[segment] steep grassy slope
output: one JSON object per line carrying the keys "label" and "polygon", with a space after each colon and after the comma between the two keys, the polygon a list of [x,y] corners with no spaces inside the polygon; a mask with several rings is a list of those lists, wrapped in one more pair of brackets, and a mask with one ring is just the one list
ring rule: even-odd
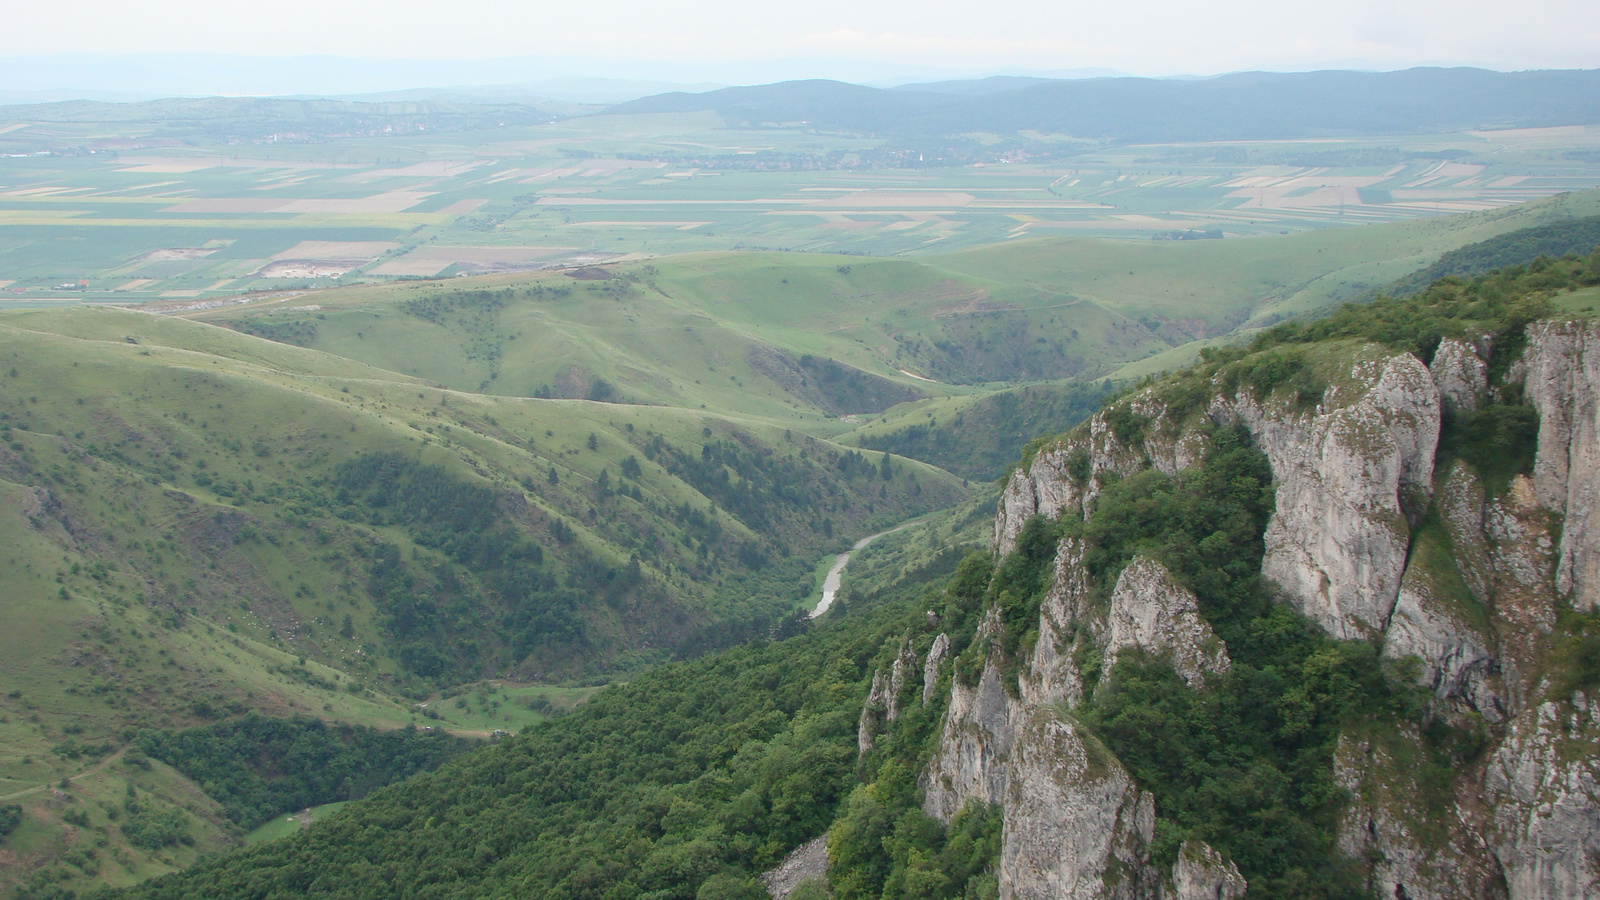
{"label": "steep grassy slope", "polygon": [[1099,378],[1132,361],[1345,300],[1431,263],[1448,250],[1514,230],[1600,212],[1600,192],[1586,192],[1496,211],[1354,229],[1331,229],[1276,238],[1206,241],[1027,240],[916,260],[785,254],[703,254],[579,271],[345,289],[318,293],[314,303],[280,297],[191,315],[281,341],[308,346],[466,391],[515,396],[591,397],[708,409],[825,429],[822,417],[879,412],[903,401],[981,391],[984,383]]}
{"label": "steep grassy slope", "polygon": [[[131,728],[188,723],[254,709],[392,726],[427,716],[469,731],[514,726],[512,716],[452,703],[415,707],[442,687],[496,676],[543,682],[620,672],[762,634],[807,598],[817,558],[872,529],[947,505],[964,496],[957,479],[920,463],[861,453],[761,423],[678,409],[456,394],[365,365],[192,322],[104,309],[9,314],[0,321],[0,549],[4,696],[0,700],[0,797],[21,791],[40,807],[28,821],[60,823],[73,809],[42,785],[85,772],[103,793],[157,775],[96,766],[125,745]],[[192,859],[187,849],[132,852],[119,878]],[[34,862],[58,858],[71,830],[42,841]]]}

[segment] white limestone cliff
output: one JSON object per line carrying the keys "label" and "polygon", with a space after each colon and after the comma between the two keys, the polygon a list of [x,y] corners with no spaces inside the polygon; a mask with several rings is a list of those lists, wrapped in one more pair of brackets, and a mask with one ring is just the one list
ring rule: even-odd
{"label": "white limestone cliff", "polygon": [[1490,759],[1485,780],[1485,798],[1494,814],[1490,842],[1503,869],[1511,900],[1575,900],[1600,896],[1600,753],[1600,719],[1593,701],[1580,692],[1565,702],[1546,702],[1525,711],[1513,724],[1510,734]]}
{"label": "white limestone cliff", "polygon": [[1352,859],[1366,865],[1368,889],[1377,897],[1404,897],[1413,900],[1456,900],[1463,897],[1491,900],[1505,896],[1499,889],[1500,871],[1484,841],[1453,808],[1441,815],[1425,806],[1426,793],[1419,782],[1415,766],[1402,760],[1414,761],[1423,757],[1420,737],[1411,729],[1402,729],[1393,735],[1343,735],[1334,756],[1334,780],[1352,796],[1341,814],[1338,827],[1338,846]]}
{"label": "white limestone cliff", "polygon": [[949,655],[950,647],[950,640],[947,634],[941,632],[935,639],[924,664],[923,677],[923,687],[921,697],[922,703],[925,707],[933,698],[937,690],[943,664]]}
{"label": "white limestone cliff", "polygon": [[[1220,377],[1205,413],[1211,423],[1242,422],[1270,462],[1277,503],[1266,530],[1262,573],[1289,603],[1336,638],[1378,641],[1388,659],[1416,657],[1436,714],[1488,736],[1487,754],[1455,773],[1450,795],[1427,800],[1416,762],[1427,754],[1419,734],[1344,735],[1335,758],[1335,779],[1352,797],[1339,818],[1338,846],[1365,866],[1371,890],[1382,897],[1550,900],[1600,896],[1600,716],[1584,692],[1561,696],[1552,674],[1552,640],[1564,602],[1581,611],[1600,608],[1600,323],[1534,323],[1508,383],[1489,383],[1488,340],[1441,342],[1430,363],[1375,346],[1342,349],[1316,363],[1330,385],[1318,406],[1305,408],[1286,391],[1259,399],[1249,390],[1225,391]],[[1107,598],[1095,599],[1080,539],[1069,537],[1059,545],[1036,627],[1038,639],[1015,660],[1001,658],[999,615],[991,609],[979,631],[989,650],[974,686],[954,677],[939,749],[924,776],[927,811],[946,822],[969,800],[1001,804],[1004,820],[1000,889],[1006,898],[1237,898],[1246,888],[1234,865],[1205,845],[1186,846],[1172,871],[1157,873],[1148,860],[1150,800],[1072,715],[1094,690],[1079,667],[1086,653],[1099,652],[1104,673],[1131,647],[1171,657],[1177,672],[1197,691],[1231,664],[1226,650],[1189,594],[1151,558],[1135,557]],[[1079,517],[1090,511],[1105,479],[1151,467],[1172,473],[1199,461],[1207,448],[1201,422],[1178,423],[1152,390],[1123,400],[1141,427],[1119,438],[1111,409],[1041,451],[1009,480],[997,511],[993,546],[1002,557],[1034,515]],[[1462,460],[1434,472],[1442,422],[1521,395],[1540,417],[1533,476],[1517,476],[1491,493]],[[941,672],[931,652],[924,671],[924,698],[933,696]],[[1011,693],[1003,674],[1021,666]]]}
{"label": "white limestone cliff", "polygon": [[1592,322],[1540,322],[1527,327],[1527,346],[1518,367],[1523,378],[1525,398],[1540,415],[1538,451],[1534,469],[1534,487],[1540,506],[1565,518],[1559,548],[1555,587],[1580,610],[1600,609],[1600,349],[1600,323]]}
{"label": "white limestone cliff", "polygon": [[1473,345],[1454,339],[1446,339],[1441,341],[1429,366],[1430,373],[1439,391],[1442,404],[1446,409],[1458,413],[1472,412],[1480,406],[1489,394],[1488,365]]}
{"label": "white limestone cliff", "polygon": [[1225,646],[1201,615],[1196,595],[1174,581],[1170,573],[1159,563],[1140,554],[1123,569],[1113,590],[1103,660],[1103,669],[1108,672],[1113,668],[1120,654],[1129,649],[1140,649],[1155,655],[1170,655],[1176,672],[1193,688],[1203,687],[1206,674],[1224,674],[1231,665]]}
{"label": "white limestone cliff", "polygon": [[1173,868],[1170,885],[1164,888],[1161,895],[1164,900],[1239,900],[1245,895],[1248,885],[1233,863],[1208,845],[1195,840],[1188,840],[1182,847]]}
{"label": "white limestone cliff", "polygon": [[1005,900],[1131,900],[1153,896],[1157,883],[1148,862],[1148,848],[1154,833],[1155,807],[1153,795],[1138,789],[1131,777],[1111,753],[1071,721],[1047,706],[1026,713],[1017,739],[1004,806],[1004,828],[999,869],[1000,897]]}
{"label": "white limestone cliff", "polygon": [[1440,395],[1427,368],[1413,356],[1367,350],[1329,388],[1315,411],[1301,412],[1273,399],[1260,403],[1247,391],[1213,401],[1214,416],[1241,418],[1269,460],[1276,484],[1276,506],[1266,531],[1263,574],[1283,589],[1291,605],[1339,639],[1370,638],[1382,632],[1398,596],[1411,534],[1407,517],[1426,509],[1440,427]]}

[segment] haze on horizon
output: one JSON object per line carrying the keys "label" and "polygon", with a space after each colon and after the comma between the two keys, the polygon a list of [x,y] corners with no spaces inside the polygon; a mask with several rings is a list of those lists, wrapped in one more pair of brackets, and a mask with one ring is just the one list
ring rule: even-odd
{"label": "haze on horizon", "polygon": [[[153,0],[145,5],[93,0],[17,5],[7,12],[7,49],[0,53],[0,92],[65,87],[50,80],[117,82],[116,65],[173,79],[202,78],[196,89],[230,94],[305,89],[273,87],[271,77],[243,78],[243,73],[285,68],[293,58],[322,57],[326,92],[490,83],[568,76],[615,77],[680,82],[752,83],[810,76],[862,81],[1016,73],[1112,71],[1145,76],[1206,75],[1253,69],[1291,71],[1324,68],[1395,69],[1418,65],[1472,65],[1502,70],[1600,67],[1600,6],[1585,0],[1526,0],[1510,16],[1505,4],[1487,0],[1390,2],[1362,0],[1335,6],[1231,0],[1210,4],[1157,0],[1115,4],[1026,0],[988,9],[950,0],[887,0],[870,4],[832,0],[759,7],[720,0],[697,0],[669,5],[641,0],[615,0],[603,7],[504,0],[462,0],[445,8],[418,0],[284,0],[269,4],[232,0]],[[139,90],[138,85],[105,83],[99,90]],[[75,74],[69,60],[97,60]],[[408,76],[403,61],[418,62]]]}

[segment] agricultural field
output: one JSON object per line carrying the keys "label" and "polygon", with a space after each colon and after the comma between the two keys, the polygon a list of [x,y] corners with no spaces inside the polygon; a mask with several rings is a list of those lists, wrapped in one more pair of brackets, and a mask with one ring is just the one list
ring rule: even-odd
{"label": "agricultural field", "polygon": [[[139,302],[157,299],[220,299],[263,290],[516,272],[690,252],[750,249],[883,256],[924,255],[1045,236],[1091,236],[1195,242],[1387,222],[1491,209],[1600,185],[1600,127],[1581,126],[1403,137],[1191,144],[1103,145],[1044,135],[978,163],[933,164],[882,139],[781,128],[734,128],[713,112],[588,115],[434,133],[278,135],[226,142],[210,132],[170,136],[135,123],[30,122],[25,107],[0,108],[0,297],[9,305],[41,301]],[[979,135],[970,139],[1010,149],[1016,136]]]}

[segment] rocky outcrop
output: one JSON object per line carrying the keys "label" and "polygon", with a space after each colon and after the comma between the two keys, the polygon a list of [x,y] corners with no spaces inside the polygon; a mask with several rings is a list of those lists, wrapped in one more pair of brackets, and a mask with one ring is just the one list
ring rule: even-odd
{"label": "rocky outcrop", "polygon": [[1449,541],[1450,554],[1457,570],[1475,599],[1487,605],[1492,596],[1492,568],[1485,526],[1487,499],[1485,490],[1470,468],[1463,462],[1457,461],[1447,474],[1436,498],[1436,508]]}
{"label": "rocky outcrop", "polygon": [[909,637],[903,639],[896,657],[891,666],[886,713],[886,720],[891,723],[897,720],[900,714],[902,699],[909,673],[914,672],[918,666],[918,657],[912,645]]}
{"label": "rocky outcrop", "polygon": [[1151,466],[1168,474],[1196,465],[1203,456],[1208,445],[1197,429],[1181,427],[1172,421],[1167,406],[1148,391],[1121,402],[1134,419],[1142,424],[1137,434],[1119,437],[1106,410],[1093,415],[1083,429],[1039,451],[1027,467],[1012,474],[999,502],[992,544],[1001,555],[1011,552],[1025,522],[1036,515],[1054,519],[1065,513],[1080,517],[1097,497],[1105,474],[1128,476]]}
{"label": "rocky outcrop", "polygon": [[[1334,779],[1352,797],[1339,818],[1338,846],[1367,872],[1369,890],[1386,899],[1557,900],[1600,895],[1600,717],[1584,692],[1557,700],[1566,676],[1552,636],[1566,600],[1579,611],[1600,609],[1600,323],[1538,323],[1528,328],[1526,348],[1508,383],[1490,382],[1489,340],[1442,340],[1430,363],[1375,346],[1307,352],[1330,386],[1313,409],[1287,389],[1260,397],[1219,375],[1205,413],[1212,423],[1242,422],[1271,463],[1276,504],[1265,534],[1262,573],[1291,605],[1339,639],[1378,640],[1387,659],[1420,658],[1419,680],[1433,693],[1433,713],[1490,741],[1477,764],[1459,764],[1450,787],[1429,782],[1422,765],[1435,752],[1413,725],[1398,724],[1340,738]],[[1133,649],[1171,658],[1176,671],[1197,690],[1231,662],[1191,595],[1151,558],[1135,557],[1107,597],[1093,591],[1079,538],[1060,543],[1033,646],[1023,648],[1014,698],[1001,679],[1009,664],[992,649],[976,685],[955,684],[940,748],[925,780],[929,812],[947,820],[969,799],[1004,804],[1001,892],[1005,897],[1240,897],[1245,883],[1231,863],[1203,845],[1185,846],[1175,868],[1156,877],[1148,859],[1147,797],[1072,715],[1097,686],[1085,683],[1083,661],[1098,652],[1102,674]],[[1178,423],[1153,390],[1127,398],[1039,453],[1010,479],[995,519],[995,548],[1006,554],[1030,517],[1084,516],[1109,478],[1153,467],[1169,473],[1199,462],[1207,445],[1202,423]],[[1443,422],[1518,397],[1517,380],[1540,421],[1535,471],[1491,492],[1461,459],[1433,471]],[[992,642],[1000,623],[993,612],[980,631]]]}
{"label": "rocky outcrop", "polygon": [[1094,617],[1090,608],[1090,585],[1088,573],[1083,565],[1084,545],[1080,538],[1068,537],[1059,544],[1053,566],[1052,584],[1041,604],[1038,639],[1032,649],[1030,662],[1020,680],[1020,693],[1025,704],[1034,706],[1061,702],[1073,707],[1082,700],[1086,689],[1075,660],[1075,652],[1080,642],[1092,641],[1091,633],[1094,629]]}
{"label": "rocky outcrop", "polygon": [[950,703],[941,735],[940,748],[923,779],[925,793],[924,810],[931,816],[947,823],[971,800],[998,805],[1004,800],[1008,766],[1014,741],[1013,701],[1003,688],[999,668],[991,663],[985,667],[975,688],[961,684],[959,677],[953,680]]}
{"label": "rocky outcrop", "polygon": [[876,735],[881,732],[887,720],[887,713],[891,705],[890,682],[880,671],[874,671],[868,695],[858,721],[858,756],[864,757],[876,747]]}
{"label": "rocky outcrop", "polygon": [[1414,654],[1423,662],[1418,679],[1443,702],[1480,714],[1493,723],[1503,720],[1504,713],[1496,683],[1499,664],[1486,631],[1486,612],[1460,576],[1446,546],[1435,546],[1430,535],[1423,535],[1408,565],[1384,639],[1383,655],[1397,660]]}
{"label": "rocky outcrop", "polygon": [[1600,322],[1541,322],[1527,327],[1527,347],[1518,368],[1523,378],[1525,398],[1540,415],[1538,449],[1534,472],[1534,492],[1543,508],[1564,516],[1555,581],[1557,589],[1580,610],[1600,609],[1600,477],[1595,476],[1600,470]]}
{"label": "rocky outcrop", "polygon": [[936,694],[943,664],[948,656],[950,648],[950,641],[947,634],[940,633],[935,639],[929,651],[923,670],[922,704],[926,706]]}
{"label": "rocky outcrop", "polygon": [[1015,548],[1016,540],[1026,522],[1035,516],[1055,519],[1066,509],[1081,510],[1083,481],[1070,469],[1075,458],[1087,455],[1086,441],[1070,440],[1060,446],[1048,448],[1038,453],[1027,468],[1017,470],[1008,481],[999,502],[992,544],[1002,557]]}
{"label": "rocky outcrop", "polygon": [[1234,864],[1208,845],[1191,839],[1185,842],[1179,853],[1179,857],[1173,868],[1170,886],[1161,891],[1163,900],[1238,900],[1245,895],[1248,885]]}
{"label": "rocky outcrop", "polygon": [[1429,371],[1438,390],[1443,407],[1449,412],[1462,413],[1475,411],[1489,395],[1488,365],[1473,345],[1454,339],[1443,339],[1435,352]]}
{"label": "rocky outcrop", "polygon": [[[925,813],[946,823],[971,800],[995,805],[1004,801],[1008,767],[1015,738],[1013,718],[1017,705],[1004,688],[995,650],[991,651],[976,685],[966,685],[958,672],[952,680],[950,700],[941,733],[939,749],[922,779]],[[997,610],[990,608],[978,630],[976,640],[990,645],[1000,637],[1003,627]]]}
{"label": "rocky outcrop", "polygon": [[1158,885],[1148,864],[1148,848],[1154,834],[1155,808],[1153,795],[1140,790],[1112,754],[1068,719],[1046,706],[1028,713],[1019,733],[1005,804],[999,879],[1001,900],[1132,900],[1153,897]]}
{"label": "rocky outcrop", "polygon": [[1109,615],[1103,667],[1108,673],[1113,668],[1119,655],[1128,649],[1139,649],[1158,656],[1170,656],[1177,673],[1192,687],[1202,687],[1207,674],[1220,674],[1227,671],[1231,664],[1225,646],[1201,615],[1196,595],[1174,581],[1170,573],[1159,563],[1140,554],[1123,569],[1113,591]]}
{"label": "rocky outcrop", "polygon": [[1545,702],[1517,717],[1507,738],[1489,761],[1485,782],[1485,798],[1494,815],[1490,841],[1513,900],[1576,900],[1600,896],[1600,753],[1600,718],[1592,700],[1578,692],[1567,702]]}
{"label": "rocky outcrop", "polygon": [[1493,600],[1491,610],[1497,635],[1506,706],[1510,714],[1521,714],[1534,687],[1533,675],[1541,664],[1543,637],[1550,633],[1556,622],[1556,600],[1552,577],[1556,544],[1553,532],[1560,524],[1537,502],[1532,480],[1522,475],[1513,479],[1507,492],[1486,505],[1484,528],[1489,545]]}
{"label": "rocky outcrop", "polygon": [[[1427,795],[1418,781],[1415,766],[1401,763],[1397,756],[1412,760],[1423,757],[1420,737],[1412,730],[1384,736],[1343,736],[1334,757],[1334,779],[1352,798],[1341,814],[1338,829],[1339,847],[1348,857],[1366,864],[1368,889],[1375,897],[1415,900],[1456,900],[1460,898],[1503,899],[1499,870],[1481,837],[1468,828],[1453,805],[1441,809],[1428,807],[1423,801]],[[1390,746],[1403,750],[1397,755]]]}
{"label": "rocky outcrop", "polygon": [[788,854],[779,865],[761,875],[760,880],[770,896],[778,900],[784,900],[804,881],[825,878],[827,870],[827,837],[823,835],[805,843]]}
{"label": "rocky outcrop", "polygon": [[916,670],[919,660],[909,637],[904,637],[887,676],[875,669],[867,698],[858,721],[858,754],[863,757],[875,747],[876,735],[899,718],[902,707],[902,698],[907,684],[908,674]]}
{"label": "rocky outcrop", "polygon": [[1398,596],[1410,538],[1408,516],[1419,517],[1427,505],[1440,426],[1439,393],[1426,366],[1409,354],[1384,354],[1368,350],[1327,391],[1316,411],[1301,412],[1271,398],[1259,403],[1248,391],[1213,402],[1214,416],[1241,418],[1269,459],[1276,484],[1276,507],[1266,531],[1263,574],[1282,588],[1291,604],[1338,639],[1370,638],[1382,633]]}

